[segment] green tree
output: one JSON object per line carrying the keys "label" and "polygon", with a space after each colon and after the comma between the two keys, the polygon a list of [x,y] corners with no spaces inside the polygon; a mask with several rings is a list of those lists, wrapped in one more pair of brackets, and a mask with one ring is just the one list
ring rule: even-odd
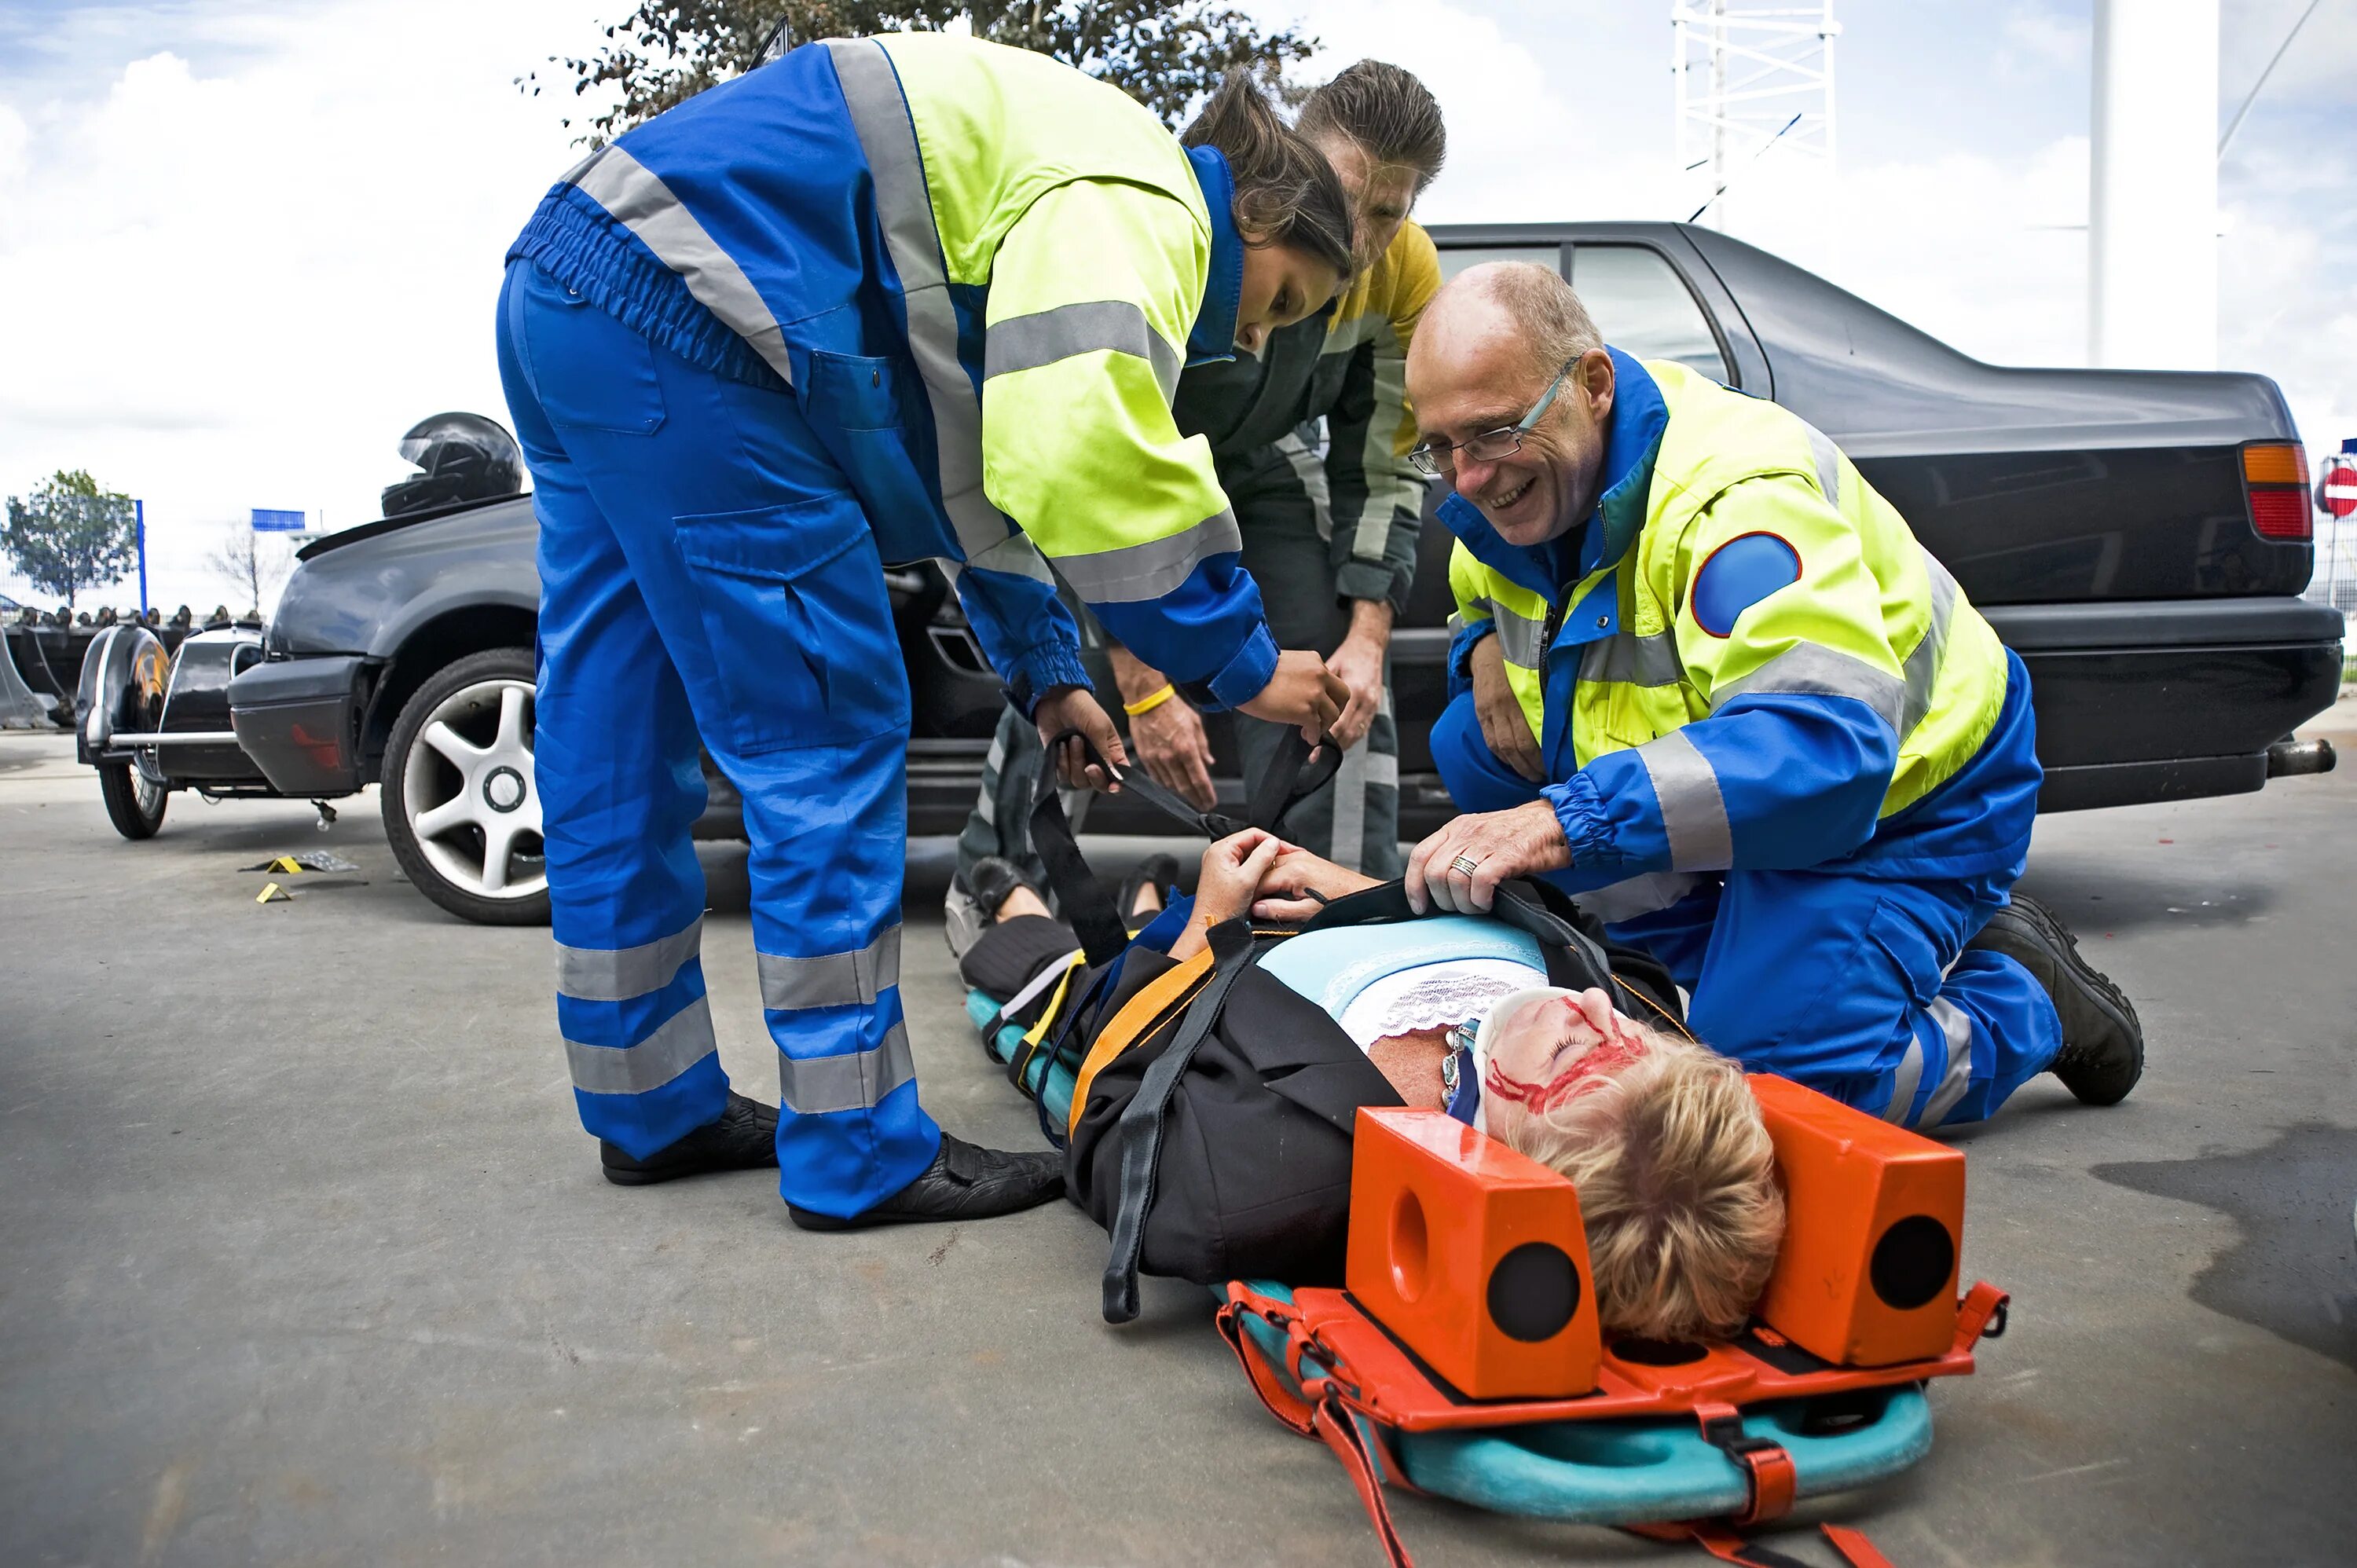
{"label": "green tree", "polygon": [[[615,107],[583,119],[581,141],[594,146],[758,63],[772,30],[782,21],[791,42],[899,30],[937,30],[963,18],[976,38],[1047,53],[1121,88],[1172,126],[1232,69],[1252,68],[1275,81],[1287,65],[1308,59],[1318,43],[1292,27],[1264,32],[1243,10],[1213,0],[903,0],[899,4],[871,4],[857,0],[640,0],[628,18],[603,29],[606,41],[588,59],[554,58],[576,97],[619,92]],[[543,85],[536,71],[517,82],[535,96]]]}
{"label": "green tree", "polygon": [[7,522],[0,540],[19,572],[41,591],[63,596],[70,609],[81,589],[114,582],[136,566],[137,542],[135,501],[125,493],[102,490],[86,470],[59,470],[27,497],[7,499]]}

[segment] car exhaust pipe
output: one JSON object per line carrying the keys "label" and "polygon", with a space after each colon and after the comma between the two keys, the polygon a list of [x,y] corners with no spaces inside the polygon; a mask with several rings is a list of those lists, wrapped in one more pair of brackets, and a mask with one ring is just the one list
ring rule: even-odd
{"label": "car exhaust pipe", "polygon": [[2285,739],[2269,746],[2266,753],[2267,779],[2290,776],[2329,773],[2336,768],[2336,751],[2329,739]]}

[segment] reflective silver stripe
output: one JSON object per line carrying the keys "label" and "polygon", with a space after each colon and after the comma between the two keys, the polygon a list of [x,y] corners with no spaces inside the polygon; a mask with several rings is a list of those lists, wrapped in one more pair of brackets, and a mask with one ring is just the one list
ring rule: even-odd
{"label": "reflective silver stripe", "polygon": [[1159,539],[1100,552],[1059,556],[1054,564],[1072,588],[1092,604],[1129,603],[1158,598],[1181,585],[1204,556],[1241,550],[1241,536],[1232,510],[1224,509],[1188,530]]}
{"label": "reflective silver stripe", "polygon": [[1931,711],[1953,613],[1960,591],[1954,578],[1927,549],[1922,553],[1931,586],[1931,619],[1923,637],[1903,663],[1905,696],[1899,733],[1902,741],[1921,723]]}
{"label": "reflective silver stripe", "polygon": [[1074,961],[1084,957],[1084,950],[1076,949],[1055,960],[1037,974],[1000,1007],[999,1014],[1002,1018],[1011,1017],[1044,993],[1062,977]]}
{"label": "reflective silver stripe", "polygon": [[[1374,415],[1369,419],[1360,458],[1365,495],[1352,537],[1352,558],[1380,565],[1383,561],[1394,511],[1402,504],[1412,506],[1422,498],[1410,489],[1404,496],[1394,469],[1404,466],[1394,456],[1393,443],[1399,423],[1396,415],[1405,403],[1404,353],[1397,353],[1394,325],[1386,317],[1369,338],[1378,346],[1372,363],[1372,398]],[[1388,423],[1382,415],[1388,409],[1396,416]]]}
{"label": "reflective silver stripe", "polygon": [[1651,778],[1659,803],[1674,871],[1724,870],[1732,864],[1731,830],[1718,780],[1710,764],[1683,730],[1636,747],[1636,754]]}
{"label": "reflective silver stripe", "polygon": [[986,328],[984,380],[1051,364],[1084,353],[1103,350],[1125,354],[1149,362],[1166,402],[1174,396],[1183,357],[1150,327],[1141,306],[1125,300],[1076,302],[999,322]]}
{"label": "reflective silver stripe", "polygon": [[1894,1070],[1894,1083],[1889,1101],[1881,1119],[1894,1125],[1908,1126],[1923,1065],[1923,1052],[1920,1039],[1915,1037],[1910,1027],[1909,1043]]}
{"label": "reflective silver stripe", "polygon": [[1666,631],[1645,636],[1621,632],[1589,644],[1582,656],[1578,680],[1594,682],[1616,682],[1646,687],[1678,685],[1685,676],[1674,633]]}
{"label": "reflective silver stripe", "polygon": [[1543,669],[1546,644],[1546,628],[1544,620],[1531,618],[1491,600],[1489,606],[1502,653],[1508,661],[1530,669]]}
{"label": "reflective silver stripe", "polygon": [[1714,713],[1740,694],[1786,694],[1821,695],[1853,698],[1865,703],[1886,721],[1901,739],[1905,688],[1901,678],[1877,670],[1862,660],[1814,643],[1802,642],[1771,659],[1750,673],[1715,690],[1710,703]]}
{"label": "reflective silver stripe", "polygon": [[901,927],[897,923],[878,934],[864,950],[808,957],[789,957],[759,951],[756,955],[764,1009],[788,1010],[874,1003],[881,992],[897,984],[899,973]]}
{"label": "reflective silver stripe", "polygon": [[619,145],[609,145],[574,174],[570,182],[594,199],[683,280],[692,295],[748,342],[781,378],[791,383],[792,376],[780,324],[744,272],[656,176]]}
{"label": "reflective silver stripe", "polygon": [[1921,1129],[1937,1128],[1965,1094],[1971,1079],[1971,1024],[1968,1015],[1943,996],[1932,998],[1927,1010],[1940,1025],[1946,1038],[1947,1060],[1943,1079],[1928,1099],[1916,1126]]}
{"label": "reflective silver stripe", "polygon": [[1028,535],[1017,531],[972,557],[964,564],[973,568],[1028,578],[1034,581],[1053,585],[1054,578],[1044,559]]}
{"label": "reflective silver stripe", "polygon": [[830,1057],[798,1058],[780,1050],[779,1055],[781,1097],[785,1109],[798,1114],[817,1114],[872,1108],[895,1089],[914,1079],[915,1070],[904,1021],[895,1023],[880,1045],[870,1050]]}
{"label": "reflective silver stripe", "polygon": [[556,945],[558,994],[579,1001],[617,1002],[653,993],[670,984],[686,962],[700,953],[701,916],[681,931],[649,943],[622,950],[598,950]]}
{"label": "reflective silver stripe", "polygon": [[1838,509],[1840,504],[1839,451],[1835,443],[1822,432],[1803,422],[1803,428],[1807,431],[1821,491],[1829,506]]}
{"label": "reflective silver stripe", "polygon": [[1372,757],[1372,732],[1346,750],[1332,783],[1333,800],[1329,851],[1329,858],[1347,870],[1357,872],[1363,863],[1368,766]]}
{"label": "reflective silver stripe", "polygon": [[925,385],[935,427],[938,467],[944,506],[964,553],[971,559],[1006,538],[1010,527],[984,493],[981,406],[973,383],[957,356],[957,324],[948,292],[943,256],[911,118],[893,66],[880,44],[871,39],[825,41],[874,184],[877,214],[904,295],[909,345]]}
{"label": "reflective silver stripe", "polygon": [[1371,786],[1386,786],[1396,789],[1399,781],[1399,759],[1395,754],[1374,752],[1371,750],[1366,758],[1366,782]]}
{"label": "reflective silver stripe", "polygon": [[716,1050],[708,998],[699,997],[636,1044],[626,1047],[598,1046],[567,1039],[565,1044],[574,1086],[586,1092],[607,1094],[640,1094],[669,1083]]}
{"label": "reflective silver stripe", "polygon": [[1683,899],[1701,883],[1698,876],[1677,873],[1653,873],[1630,878],[1578,896],[1577,903],[1598,919],[1611,924],[1665,909]]}
{"label": "reflective silver stripe", "polygon": [[1330,490],[1324,467],[1318,456],[1296,433],[1288,432],[1275,442],[1277,450],[1285,458],[1311,503],[1314,521],[1320,541],[1330,541],[1333,529]]}

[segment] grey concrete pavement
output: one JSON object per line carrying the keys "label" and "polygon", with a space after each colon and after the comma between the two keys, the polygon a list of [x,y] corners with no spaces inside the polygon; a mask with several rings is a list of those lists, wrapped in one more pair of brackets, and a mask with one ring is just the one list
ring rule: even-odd
{"label": "grey concrete pavement", "polygon": [[[0,1563],[1372,1563],[1380,1559],[1332,1459],[1266,1421],[1211,1331],[1201,1292],[1150,1281],[1143,1320],[1116,1332],[1096,1317],[1103,1236],[1066,1205],[993,1223],[822,1237],[793,1230],[762,1173],[627,1191],[606,1185],[574,1117],[553,1026],[547,933],[462,926],[400,883],[369,801],[321,835],[304,804],[173,802],[157,840],[120,842],[60,737],[0,739]],[[2012,1333],[1987,1348],[1979,1377],[1934,1389],[1938,1448],[1912,1475],[1827,1508],[1910,1564],[2345,1563],[2357,1539],[2357,774],[2282,781],[2257,797],[2046,820],[2026,886],[2061,908],[2138,1003],[2152,1039],[2146,1082],[2122,1108],[2085,1111],[2046,1079],[1968,1141],[1972,1161],[1965,1267],[2016,1292]],[[965,1136],[1036,1147],[1030,1115],[976,1050],[938,928],[946,851],[930,850],[912,871],[904,988],[928,1106]],[[1685,1560],[1667,1549],[1406,1498],[1399,1525],[1426,1564]],[[705,958],[726,1063],[742,1088],[775,1099],[749,948],[741,850],[706,846],[715,907]],[[319,846],[360,862],[357,878],[296,880],[296,902],[260,907],[241,863]],[[1774,1542],[1807,1561],[1831,1560],[1797,1532]]]}

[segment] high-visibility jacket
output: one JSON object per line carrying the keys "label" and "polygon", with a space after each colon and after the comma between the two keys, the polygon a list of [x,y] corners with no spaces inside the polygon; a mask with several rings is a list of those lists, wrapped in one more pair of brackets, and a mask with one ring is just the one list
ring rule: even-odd
{"label": "high-visibility jacket", "polygon": [[[1967,779],[2006,699],[2007,651],[1943,566],[1828,438],[1785,408],[1728,390],[1675,362],[1643,363],[1612,350],[1617,378],[1596,510],[1581,528],[1537,548],[1510,546],[1461,496],[1440,508],[1458,541],[1453,553],[1452,693],[1465,689],[1471,645],[1493,634],[1551,781],[1544,787],[1572,850],[1575,891],[1652,873],[1802,868],[1846,859],[1879,875],[1983,875],[2012,864],[2018,848],[1972,830],[1988,811]],[[2028,754],[1983,773],[1982,788],[2034,791],[2040,773]]]}
{"label": "high-visibility jacket", "polygon": [[[1279,451],[1331,521],[1330,554],[1338,598],[1387,601],[1403,615],[1412,585],[1426,481],[1405,458],[1417,435],[1405,392],[1405,362],[1421,311],[1441,285],[1437,252],[1427,232],[1412,221],[1404,223],[1387,249],[1323,314],[1270,334],[1259,355],[1190,367],[1181,377],[1174,409],[1180,430],[1208,437],[1223,476],[1257,467]],[[1298,425],[1324,418],[1327,442],[1322,457],[1297,433]]]}
{"label": "high-visibility jacket", "polygon": [[1115,89],[1044,56],[936,33],[813,43],[673,108],[592,156],[553,188],[511,250],[666,348],[720,373],[789,387],[857,489],[885,560],[947,559],[983,649],[1027,706],[1049,685],[1086,682],[1072,618],[1056,601],[1042,552],[1121,640],[1216,703],[1246,701],[1267,682],[1276,660],[1207,443],[1179,436],[1169,405],[1183,364],[1231,355],[1243,265],[1226,164],[1215,151],[1184,149],[1150,113]]}

